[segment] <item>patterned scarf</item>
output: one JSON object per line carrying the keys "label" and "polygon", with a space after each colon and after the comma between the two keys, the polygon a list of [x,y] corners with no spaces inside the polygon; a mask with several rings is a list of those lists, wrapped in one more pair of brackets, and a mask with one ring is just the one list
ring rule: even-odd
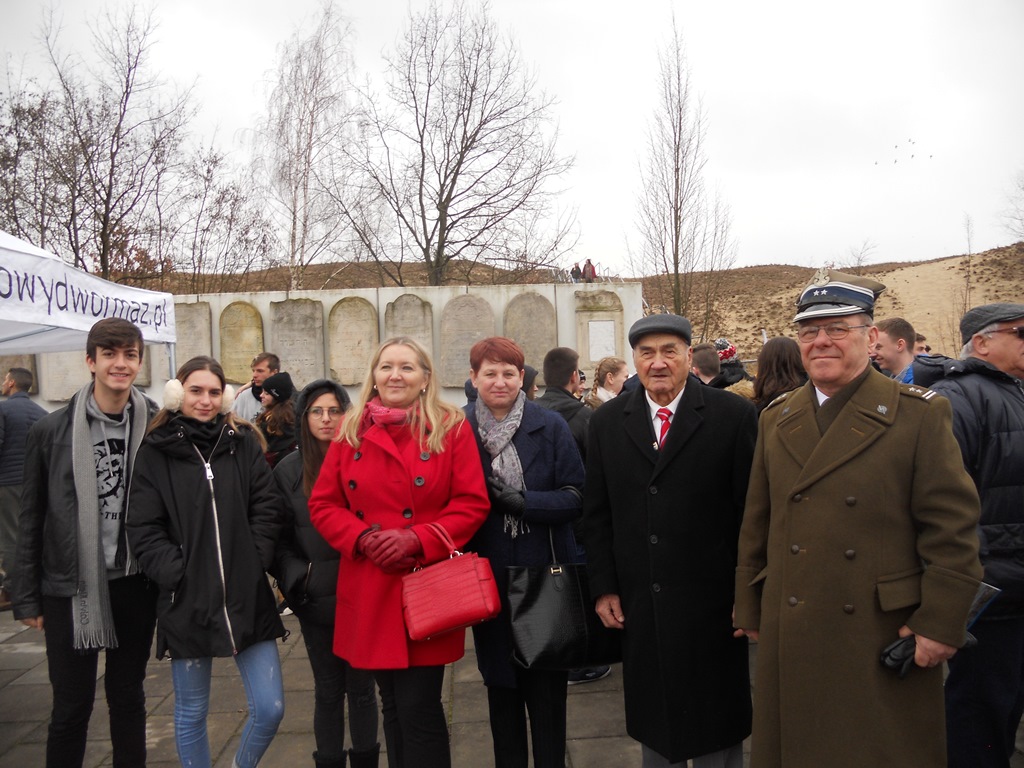
{"label": "patterned scarf", "polygon": [[[516,400],[505,419],[498,421],[480,397],[476,400],[475,413],[478,424],[478,433],[484,447],[492,458],[491,464],[492,474],[508,486],[517,490],[526,490],[521,462],[512,440],[521,425],[526,400],[524,391],[520,390]],[[529,532],[529,528],[524,522],[506,514],[504,518],[504,529],[514,539],[521,533]]]}

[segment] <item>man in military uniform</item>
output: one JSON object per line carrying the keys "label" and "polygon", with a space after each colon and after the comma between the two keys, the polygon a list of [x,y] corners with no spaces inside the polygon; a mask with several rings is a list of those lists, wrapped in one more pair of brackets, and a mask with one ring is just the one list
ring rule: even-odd
{"label": "man in military uniform", "polygon": [[[869,279],[822,269],[800,295],[795,323],[809,384],[776,399],[762,415],[739,543],[735,617],[736,632],[759,640],[751,767],[825,765],[836,768],[882,765],[944,766],[946,762],[941,665],[966,641],[965,622],[981,576],[976,532],[979,510],[978,494],[963,468],[952,431],[950,403],[926,389],[892,381],[869,366],[869,353],[879,334],[872,321],[874,302],[885,286]],[[914,664],[903,678],[880,663],[881,650],[899,638],[914,635]]]}

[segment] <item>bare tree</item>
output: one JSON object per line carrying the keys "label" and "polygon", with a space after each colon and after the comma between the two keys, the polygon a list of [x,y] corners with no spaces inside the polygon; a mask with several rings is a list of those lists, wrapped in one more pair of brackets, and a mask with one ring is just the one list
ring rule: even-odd
{"label": "bare tree", "polygon": [[65,191],[65,210],[61,213],[66,236],[62,251],[82,268],[94,267],[106,279],[117,266],[116,261],[132,251],[160,176],[168,171],[194,111],[188,92],[170,95],[165,85],[149,74],[148,63],[155,27],[153,16],[130,5],[117,12],[108,12],[91,26],[97,65],[91,68],[77,57],[63,54],[59,48],[59,29],[51,16],[44,26],[45,49],[57,80],[61,118],[68,133],[66,145],[72,149],[57,155],[57,171]]}
{"label": "bare tree", "polygon": [[1024,170],[1020,170],[1016,176],[1013,189],[1008,197],[1009,206],[1003,215],[1005,226],[1012,236],[1024,241]]}
{"label": "bare tree", "polygon": [[859,246],[850,248],[846,259],[841,264],[841,268],[854,274],[861,275],[872,257],[877,247],[875,243],[869,239],[865,239]]}
{"label": "bare tree", "polygon": [[[658,100],[647,133],[647,157],[641,168],[642,189],[637,202],[637,225],[641,238],[639,255],[634,257],[634,271],[667,275],[670,281],[672,310],[678,314],[689,314],[694,291],[694,276],[706,259],[705,250],[710,242],[728,241],[727,232],[708,233],[708,209],[704,184],[706,118],[701,105],[694,98],[682,37],[673,20],[671,41],[659,54]],[[729,217],[719,217],[717,222],[728,228]]]}
{"label": "bare tree", "polygon": [[[474,11],[458,0],[447,11],[434,1],[420,14],[412,14],[399,47],[386,58],[386,98],[383,104],[369,92],[364,94],[362,151],[351,158],[366,180],[353,188],[366,191],[388,208],[393,221],[394,242],[386,249],[363,239],[370,258],[400,263],[410,258],[425,265],[429,285],[445,284],[453,260],[520,265],[524,260],[536,266],[560,256],[571,237],[572,221],[555,218],[553,233],[539,228],[556,193],[550,183],[571,167],[572,159],[558,155],[551,115],[553,100],[537,92],[535,80],[528,75],[514,43],[500,34],[486,4]],[[352,200],[351,191],[340,190],[341,197]],[[349,213],[348,219],[354,226],[358,217]]]}
{"label": "bare tree", "polygon": [[268,98],[266,117],[258,131],[262,166],[270,193],[274,221],[287,255],[291,288],[302,288],[306,266],[327,255],[340,256],[342,249],[342,238],[347,224],[334,199],[324,185],[328,170],[334,166],[332,156],[341,152],[351,130],[351,112],[347,92],[352,64],[348,43],[350,35],[349,25],[329,0],[324,0],[315,30],[306,36],[297,31],[280,49],[276,80]]}

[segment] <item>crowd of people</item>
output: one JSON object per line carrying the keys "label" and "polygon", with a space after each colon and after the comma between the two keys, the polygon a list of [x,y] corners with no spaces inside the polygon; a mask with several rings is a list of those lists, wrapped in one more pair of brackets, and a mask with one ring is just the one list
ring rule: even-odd
{"label": "crowd of people", "polygon": [[[100,320],[87,335],[86,362],[93,378],[64,407],[48,415],[28,398],[32,373],[16,367],[5,376],[0,407],[0,597],[17,619],[44,633],[54,702],[47,740],[47,768],[82,765],[101,651],[114,766],[146,765],[144,676],[155,634],[157,659],[171,659],[176,747],[183,767],[211,766],[207,729],[213,658],[233,658],[249,705],[233,765],[258,766],[284,716],[285,697],[277,642],[286,632],[279,613],[286,605],[300,624],[314,678],[314,763],[321,768],[369,768],[381,763],[380,718],[389,768],[447,768],[452,761],[441,693],[445,666],[464,656],[464,629],[413,641],[402,617],[402,576],[449,557],[452,546],[489,559],[503,606],[497,617],[471,628],[487,701],[495,768],[564,767],[568,685],[606,677],[610,668],[529,670],[513,661],[507,568],[586,562],[595,612],[606,628],[621,631],[626,729],[641,745],[642,767],[740,768],[749,735],[752,768],[824,765],[1009,766],[1024,698],[1024,303],[996,303],[973,308],[961,318],[961,358],[943,358],[902,318],[873,319],[883,285],[866,277],[821,269],[798,296],[794,336],[766,340],[751,377],[729,339],[695,344],[689,320],[669,313],[645,316],[628,329],[633,365],[618,356],[598,360],[590,385],[573,348],[550,349],[536,370],[513,339],[489,337],[471,347],[464,408],[446,402],[429,353],[415,339],[397,336],[379,345],[355,402],[336,381],[317,379],[299,391],[275,354],[256,356],[250,383],[235,393],[218,361],[205,355],[186,361],[166,387],[161,408],[134,386],[145,348],[138,328],[123,319]],[[752,699],[747,656],[750,640],[759,643]]]}

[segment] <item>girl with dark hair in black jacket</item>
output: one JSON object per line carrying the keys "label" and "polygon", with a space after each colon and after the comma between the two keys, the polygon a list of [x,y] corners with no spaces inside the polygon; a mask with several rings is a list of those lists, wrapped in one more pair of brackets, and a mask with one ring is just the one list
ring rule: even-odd
{"label": "girl with dark hair in black jacket", "polygon": [[342,768],[346,764],[344,716],[346,694],[349,702],[349,725],[352,747],[347,755],[353,768],[377,768],[379,757],[377,696],[372,672],[354,669],[344,660],[333,653],[336,593],[340,554],[323,539],[311,523],[307,501],[331,442],[351,401],[343,388],[333,381],[322,379],[309,384],[300,394],[296,404],[299,451],[288,455],[275,467],[274,476],[284,504],[285,528],[276,550],[273,573],[283,594],[299,621],[313,673],[315,690],[314,729],[316,748],[313,757],[318,768]]}
{"label": "girl with dark hair in black jacket", "polygon": [[284,696],[276,640],[285,634],[265,572],[270,566],[280,529],[278,500],[269,468],[255,432],[246,422],[236,423],[230,411],[233,393],[218,362],[206,356],[188,360],[165,388],[165,401],[139,451],[129,493],[128,538],[145,574],[159,585],[157,658],[170,656],[175,694],[175,740],[180,761],[191,768],[210,768],[211,759],[206,727],[213,657],[233,657],[240,671],[250,711],[233,764],[238,768],[255,768],[276,733],[284,713]]}

